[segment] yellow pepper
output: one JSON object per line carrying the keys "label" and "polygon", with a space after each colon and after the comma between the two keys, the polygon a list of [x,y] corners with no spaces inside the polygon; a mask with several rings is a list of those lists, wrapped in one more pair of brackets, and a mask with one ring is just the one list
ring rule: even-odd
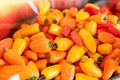
{"label": "yellow pepper", "polygon": [[97,5],[92,3],[88,3],[84,6],[86,7],[90,7],[94,8],[98,10],[100,10],[100,7]]}
{"label": "yellow pepper", "polygon": [[95,53],[89,52],[87,52],[88,56],[91,58],[93,58],[96,63],[100,63],[103,59],[103,56],[100,54],[96,52]]}
{"label": "yellow pepper", "polygon": [[41,75],[40,80],[45,80],[43,79],[47,80],[45,79],[49,80],[47,79],[52,79],[58,75],[59,75],[61,68],[61,66],[57,64],[56,65],[50,66],[46,68],[41,71]]}
{"label": "yellow pepper", "polygon": [[96,53],[96,44],[95,40],[91,34],[90,35],[89,31],[85,29],[81,29],[79,32],[80,35],[83,41],[83,42],[88,49],[90,51],[94,53],[95,51]]}
{"label": "yellow pepper", "polygon": [[106,19],[106,14],[97,14],[99,15],[94,15],[90,17],[89,18],[90,21],[94,21],[98,24],[104,24],[106,22],[107,18]]}
{"label": "yellow pepper", "polygon": [[83,73],[76,73],[75,76],[75,80],[100,80],[98,78],[92,77],[87,75]]}
{"label": "yellow pepper", "polygon": [[115,28],[120,31],[120,23],[118,23],[114,25]]}
{"label": "yellow pepper", "polygon": [[89,17],[89,13],[88,12],[80,11],[76,14],[76,21],[79,22],[87,20]]}
{"label": "yellow pepper", "polygon": [[26,39],[18,38],[16,39],[15,40],[13,44],[12,48],[17,54],[21,55],[25,49],[27,45],[27,44],[25,40]]}
{"label": "yellow pepper", "polygon": [[57,37],[54,41],[54,46],[57,50],[62,51],[66,51],[67,50],[74,44],[72,40],[67,38]]}
{"label": "yellow pepper", "polygon": [[80,66],[84,73],[85,72],[87,75],[98,78],[102,77],[102,72],[100,68],[96,65],[95,64],[94,60],[92,58],[88,58],[88,57],[84,55],[81,59],[79,63]]}
{"label": "yellow pepper", "polygon": [[34,71],[35,69],[36,74],[34,74],[34,78],[35,76],[38,80],[39,76],[39,71],[36,64],[32,61],[29,61],[27,65],[33,69]]}
{"label": "yellow pepper", "polygon": [[47,14],[49,12],[50,8],[50,2],[41,2],[38,4],[39,14],[39,15],[43,16]]}
{"label": "yellow pepper", "polygon": [[48,29],[49,33],[56,35],[60,35],[63,28],[60,26],[56,24],[51,24]]}
{"label": "yellow pepper", "polygon": [[29,36],[38,32],[40,32],[40,27],[38,23],[34,23],[36,24],[31,24],[31,25],[21,29],[20,31],[21,35],[25,36]]}
{"label": "yellow pepper", "polygon": [[20,28],[24,28],[30,25],[28,24],[24,23],[20,26]]}
{"label": "yellow pepper", "polygon": [[118,22],[118,17],[114,15],[107,15],[107,19],[111,21],[115,24]]}
{"label": "yellow pepper", "polygon": [[93,35],[95,35],[97,30],[97,23],[95,21],[91,21],[87,23],[86,22],[85,28]]}
{"label": "yellow pepper", "polygon": [[112,44],[107,43],[103,43],[103,44],[98,45],[98,52],[102,54],[108,54],[112,52]]}
{"label": "yellow pepper", "polygon": [[69,51],[67,57],[67,61],[71,63],[73,63],[81,59],[81,58],[85,53],[85,52],[84,48],[76,45],[74,45]]}

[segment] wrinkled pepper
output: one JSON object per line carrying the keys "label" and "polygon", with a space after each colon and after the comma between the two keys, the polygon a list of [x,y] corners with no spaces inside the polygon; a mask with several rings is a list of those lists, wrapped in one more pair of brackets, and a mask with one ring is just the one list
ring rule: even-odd
{"label": "wrinkled pepper", "polygon": [[94,53],[95,51],[96,53],[96,44],[95,40],[91,34],[90,34],[88,30],[84,29],[81,29],[79,32],[80,35],[83,42],[88,49],[89,50]]}
{"label": "wrinkled pepper", "polygon": [[79,63],[80,66],[84,73],[85,72],[87,75],[98,78],[102,77],[102,70],[96,65],[95,64],[94,59],[90,58],[86,57],[88,56],[83,56]]}
{"label": "wrinkled pepper", "polygon": [[58,75],[59,75],[61,68],[62,67],[58,64],[55,65],[47,67],[41,71],[41,75],[40,80],[44,80],[45,78],[45,80],[52,79]]}
{"label": "wrinkled pepper", "polygon": [[45,15],[49,12],[50,8],[50,3],[48,2],[41,2],[38,4],[39,10],[39,15],[44,16]]}
{"label": "wrinkled pepper", "polygon": [[81,59],[81,58],[85,53],[85,52],[84,48],[76,45],[74,45],[68,52],[67,57],[67,61],[71,63],[77,62],[77,61]]}
{"label": "wrinkled pepper", "polygon": [[54,40],[54,45],[52,46],[56,48],[56,50],[62,51],[66,51],[67,50],[74,44],[73,41],[67,38],[64,38],[58,37]]}
{"label": "wrinkled pepper", "polygon": [[83,73],[76,73],[75,76],[75,80],[100,80],[98,78],[92,77],[87,75]]}
{"label": "wrinkled pepper", "polygon": [[26,39],[18,38],[16,40],[15,38],[12,48],[17,54],[22,55],[22,54],[25,49],[27,45],[27,42],[24,40]]}
{"label": "wrinkled pepper", "polygon": [[21,29],[20,32],[21,35],[25,36],[29,36],[36,33],[40,32],[40,28],[41,29],[38,23],[34,23],[36,24],[32,24],[26,27]]}
{"label": "wrinkled pepper", "polygon": [[60,26],[56,24],[51,24],[48,29],[48,32],[55,35],[60,35],[63,28]]}

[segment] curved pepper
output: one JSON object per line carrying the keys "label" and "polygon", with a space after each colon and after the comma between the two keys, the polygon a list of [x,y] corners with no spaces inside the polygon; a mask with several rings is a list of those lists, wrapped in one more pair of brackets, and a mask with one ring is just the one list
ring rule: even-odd
{"label": "curved pepper", "polygon": [[24,40],[26,39],[19,38],[15,39],[12,47],[12,48],[17,54],[21,55],[25,49],[27,45],[26,41]]}
{"label": "curved pepper", "polygon": [[57,37],[54,41],[54,46],[56,46],[56,49],[60,51],[65,51],[69,49],[73,44],[73,41],[67,38],[63,38]]}
{"label": "curved pepper", "polygon": [[83,73],[76,73],[75,76],[75,80],[100,80],[98,78],[92,77],[87,75]]}
{"label": "curved pepper", "polygon": [[84,48],[76,45],[74,45],[69,51],[67,57],[67,61],[71,63],[73,63],[79,60],[80,60],[80,59],[85,53],[85,52]]}
{"label": "curved pepper", "polygon": [[49,80],[47,79],[52,79],[58,75],[59,75],[61,67],[60,65],[56,64],[57,65],[50,66],[46,68],[41,71],[41,75],[40,80],[45,80],[43,79],[47,80],[45,79]]}
{"label": "curved pepper", "polygon": [[89,50],[94,53],[95,51],[96,53],[96,44],[95,40],[92,35],[88,32],[89,31],[85,29],[81,29],[79,32],[80,35],[83,41],[83,42],[88,49]]}
{"label": "curved pepper", "polygon": [[96,66],[98,65],[95,65],[94,60],[91,58],[86,57],[88,56],[83,56],[79,63],[80,66],[84,73],[85,72],[87,75],[98,78],[102,77],[102,72],[100,68]]}

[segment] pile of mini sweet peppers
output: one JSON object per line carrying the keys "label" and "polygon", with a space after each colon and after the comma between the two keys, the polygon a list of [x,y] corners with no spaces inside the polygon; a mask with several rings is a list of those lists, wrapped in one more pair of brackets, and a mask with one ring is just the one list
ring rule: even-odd
{"label": "pile of mini sweet peppers", "polygon": [[70,9],[66,9],[61,11],[57,9],[50,9],[50,3],[48,2],[43,2],[39,3],[39,11],[40,11],[36,18],[36,22],[32,22],[28,24],[25,23],[21,25],[19,30],[18,30],[13,34],[12,38],[6,38],[0,41],[0,80],[7,80],[12,77],[16,75],[20,77],[20,80],[27,80],[25,79],[32,80],[86,80],[107,80],[111,78],[113,76],[120,74],[120,65],[119,67],[120,59],[120,23],[118,23],[118,17],[109,13],[109,10],[105,7],[100,7],[96,5],[91,3],[87,3],[83,8],[79,10],[75,7],[71,7]]}

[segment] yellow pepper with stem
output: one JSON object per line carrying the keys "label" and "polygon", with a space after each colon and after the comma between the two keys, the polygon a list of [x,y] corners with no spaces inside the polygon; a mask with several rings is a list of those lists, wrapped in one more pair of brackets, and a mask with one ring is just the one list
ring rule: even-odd
{"label": "yellow pepper with stem", "polygon": [[95,35],[97,30],[97,23],[95,21],[91,21],[87,23],[86,22],[85,28],[93,35]]}
{"label": "yellow pepper with stem", "polygon": [[85,29],[81,29],[79,32],[80,35],[83,42],[88,49],[90,51],[94,53],[95,51],[96,53],[96,44],[95,40],[91,34],[90,34],[88,30]]}
{"label": "yellow pepper with stem", "polygon": [[57,50],[61,51],[65,51],[69,49],[74,43],[71,39],[61,37],[57,37],[54,41],[54,43],[53,47]]}
{"label": "yellow pepper with stem", "polygon": [[81,58],[85,53],[85,52],[84,48],[76,45],[74,45],[69,51],[67,57],[67,61],[71,63],[73,63],[81,59]]}
{"label": "yellow pepper with stem", "polygon": [[27,45],[27,44],[26,40],[21,38],[17,38],[16,40],[15,38],[12,48],[17,54],[21,55],[25,49]]}
{"label": "yellow pepper with stem", "polygon": [[80,66],[84,73],[85,73],[90,76],[98,78],[102,77],[102,73],[101,69],[96,65],[98,64],[95,64],[94,60],[92,58],[88,58],[88,57],[84,55],[81,59],[79,63]]}
{"label": "yellow pepper with stem", "polygon": [[39,15],[43,16],[47,14],[49,12],[50,8],[50,2],[41,2],[38,4],[39,14]]}
{"label": "yellow pepper with stem", "polygon": [[75,76],[75,80],[100,80],[98,78],[92,77],[87,75],[83,73],[76,73]]}
{"label": "yellow pepper with stem", "polygon": [[32,61],[29,61],[27,65],[33,69],[36,73],[35,72],[34,77],[36,77],[38,80],[40,73],[39,75],[39,71],[36,64]]}
{"label": "yellow pepper with stem", "polygon": [[95,53],[89,52],[87,52],[88,56],[91,58],[93,58],[96,63],[100,63],[103,59],[103,56],[100,54],[96,52]]}
{"label": "yellow pepper with stem", "polygon": [[51,24],[48,29],[49,33],[56,35],[60,35],[63,28],[60,26],[56,24]]}
{"label": "yellow pepper with stem", "polygon": [[45,80],[52,79],[58,75],[59,75],[61,68],[62,67],[58,64],[55,64],[57,65],[50,66],[46,68],[41,71],[41,75],[40,80],[44,80],[45,78]]}
{"label": "yellow pepper with stem", "polygon": [[106,14],[100,14],[96,15],[90,16],[88,20],[90,21],[94,21],[98,24],[104,24],[105,23],[107,19]]}
{"label": "yellow pepper with stem", "polygon": [[25,36],[29,36],[36,33],[40,32],[41,27],[40,27],[38,23],[34,23],[36,24],[31,24],[31,25],[21,29],[20,31],[21,35]]}

